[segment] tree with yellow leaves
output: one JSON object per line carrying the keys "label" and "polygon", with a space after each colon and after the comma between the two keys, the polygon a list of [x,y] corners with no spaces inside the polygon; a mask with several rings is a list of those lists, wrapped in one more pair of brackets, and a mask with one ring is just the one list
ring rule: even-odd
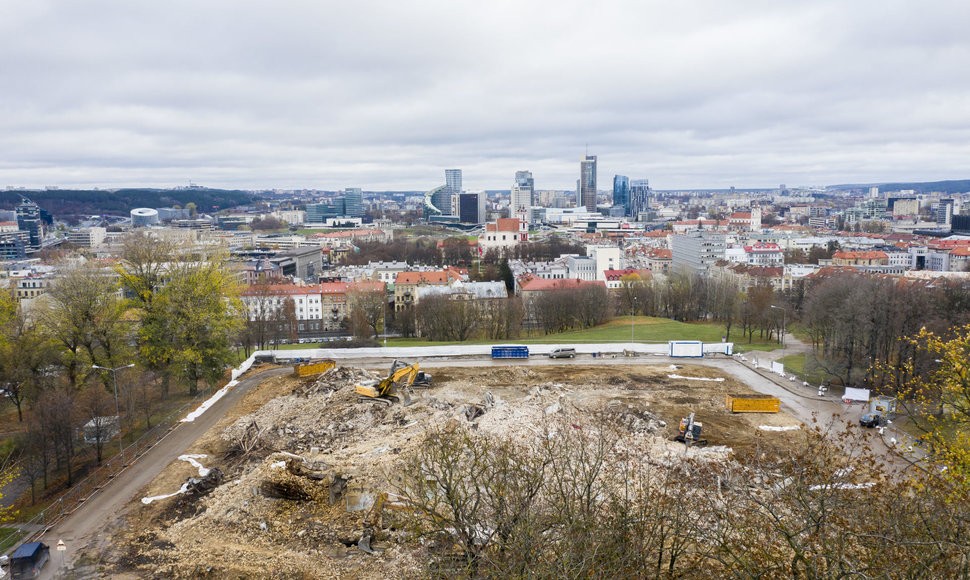
{"label": "tree with yellow leaves", "polygon": [[914,355],[899,371],[912,378],[901,393],[904,405],[910,410],[911,416],[918,427],[928,434],[923,438],[932,443],[940,458],[948,467],[964,476],[970,475],[970,325],[953,330],[949,336],[942,336],[924,329],[915,336],[907,339],[914,348]]}

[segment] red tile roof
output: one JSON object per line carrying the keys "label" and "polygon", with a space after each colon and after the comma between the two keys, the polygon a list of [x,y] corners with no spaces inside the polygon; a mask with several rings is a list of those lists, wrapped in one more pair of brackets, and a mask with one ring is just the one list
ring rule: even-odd
{"label": "red tile roof", "polygon": [[833,254],[833,259],[856,260],[888,259],[888,255],[884,252],[878,251],[840,251]]}
{"label": "red tile roof", "polygon": [[522,291],[544,291],[564,289],[574,289],[592,285],[605,287],[605,283],[601,281],[586,281],[578,279],[544,279],[531,276],[527,276],[520,280],[520,287]]}
{"label": "red tile roof", "polygon": [[777,244],[771,243],[757,243],[751,246],[745,246],[744,248],[745,252],[752,253],[768,253],[781,252],[781,248]]}
{"label": "red tile roof", "polygon": [[463,278],[468,270],[450,267],[440,271],[404,272],[398,273],[395,279],[395,284],[447,284],[451,281]]}
{"label": "red tile roof", "polygon": [[276,295],[297,295],[318,294],[322,292],[319,284],[313,285],[305,285],[303,286],[291,284],[274,284],[270,285],[251,285],[241,292],[243,296],[250,296],[267,294]]}

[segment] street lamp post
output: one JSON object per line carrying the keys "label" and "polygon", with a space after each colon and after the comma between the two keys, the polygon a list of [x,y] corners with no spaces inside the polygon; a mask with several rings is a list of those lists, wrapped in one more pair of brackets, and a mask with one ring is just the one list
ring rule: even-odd
{"label": "street lamp post", "polygon": [[116,406],[116,419],[118,423],[119,431],[119,450],[123,465],[124,463],[124,451],[121,431],[120,414],[120,410],[117,386],[116,372],[127,368],[131,368],[135,366],[134,364],[127,365],[115,368],[109,368],[96,365],[92,365],[92,368],[111,372],[113,378],[114,394]]}
{"label": "street lamp post", "polygon": [[386,349],[387,338],[386,327],[386,314],[387,306],[386,302],[382,302],[382,323],[383,345]]}
{"label": "street lamp post", "polygon": [[635,295],[631,301],[631,343],[635,342],[634,341],[634,316],[636,308],[636,303],[637,301]]}
{"label": "street lamp post", "polygon": [[781,309],[783,312],[783,318],[782,343],[782,350],[783,348],[782,359],[786,358],[785,357],[786,339],[786,328],[787,310],[786,308],[773,305],[770,305],[770,308],[775,309]]}

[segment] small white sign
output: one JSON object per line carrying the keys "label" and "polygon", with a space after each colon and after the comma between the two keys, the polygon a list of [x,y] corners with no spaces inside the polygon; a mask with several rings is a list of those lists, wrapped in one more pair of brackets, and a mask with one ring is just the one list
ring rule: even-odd
{"label": "small white sign", "polygon": [[56,550],[59,551],[66,551],[66,545],[62,539],[59,539],[56,545]]}

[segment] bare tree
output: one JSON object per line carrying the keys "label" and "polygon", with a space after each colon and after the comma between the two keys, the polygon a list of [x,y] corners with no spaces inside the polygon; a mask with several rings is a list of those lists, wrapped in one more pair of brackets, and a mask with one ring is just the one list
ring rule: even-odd
{"label": "bare tree", "polygon": [[352,289],[347,292],[347,299],[350,312],[351,325],[355,335],[364,338],[371,336],[378,338],[383,328],[383,324],[385,319],[386,297],[383,290]]}
{"label": "bare tree", "polygon": [[96,454],[97,465],[101,464],[105,445],[116,433],[120,436],[120,417],[115,417],[115,407],[113,399],[102,386],[98,385],[88,385],[81,393],[77,400],[77,406],[76,411],[80,421],[84,427],[84,434],[85,440],[93,444]]}

